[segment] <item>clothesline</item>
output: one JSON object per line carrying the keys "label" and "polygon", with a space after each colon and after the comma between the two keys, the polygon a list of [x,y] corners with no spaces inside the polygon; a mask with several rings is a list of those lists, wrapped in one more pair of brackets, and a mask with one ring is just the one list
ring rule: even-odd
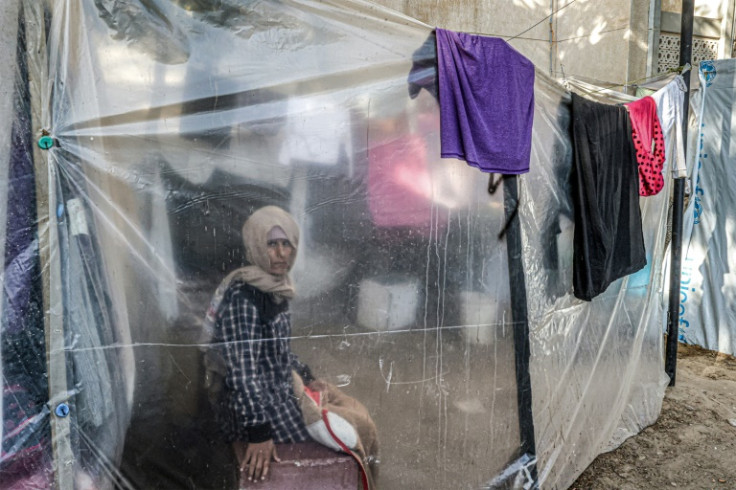
{"label": "clothesline", "polygon": [[[578,0],[572,0],[545,17],[528,28],[513,36],[509,36],[506,34],[486,32],[474,32],[466,31],[466,33],[483,36],[490,36],[504,38],[507,42],[516,39],[545,42],[549,42],[551,40],[547,39],[528,37],[521,36],[551,17],[553,15],[559,12],[573,3]],[[583,38],[592,35],[592,33],[584,35],[575,36],[559,40],[555,40],[555,42],[563,42]],[[626,29],[628,26],[619,27],[599,32],[599,34],[614,32]],[[646,32],[653,30],[653,28],[649,28]]]}
{"label": "clothesline", "polygon": [[[509,37],[506,35],[498,33],[490,33],[468,32],[470,34],[478,36],[503,38],[507,42],[516,39],[545,42],[551,42],[547,39],[527,37],[520,36],[535,27],[555,13],[556,13],[575,2],[577,0],[573,0],[535,24],[516,35]],[[620,87],[645,83],[655,80],[665,75],[675,73],[685,73],[684,66],[679,66],[653,76],[636,79],[625,83],[608,85],[597,90],[585,92],[589,94],[593,94]],[[592,33],[553,41],[557,43],[584,38],[593,35]],[[623,26],[599,32],[598,34],[603,34],[621,31],[627,29],[629,26]],[[652,31],[654,28],[648,28],[647,32]]]}
{"label": "clothesline", "polygon": [[[574,145],[572,185],[575,208],[575,235],[574,239],[573,288],[576,297],[589,301],[605,291],[613,281],[642,269],[647,262],[642,233],[643,224],[638,210],[639,196],[654,196],[664,188],[663,166],[669,160],[671,169],[676,177],[684,177],[686,173],[681,114],[686,86],[679,77],[649,97],[643,97],[624,106],[594,102],[573,92],[571,113]],[[691,67],[687,64],[674,71],[687,72]],[[604,226],[592,226],[591,223],[604,223]],[[612,207],[618,211],[614,214],[608,210]],[[614,234],[605,230],[618,230]],[[605,244],[596,247],[589,244]],[[603,88],[589,93],[601,92]]]}
{"label": "clothesline", "polygon": [[644,77],[622,84],[617,84],[599,88],[599,89],[592,91],[586,91],[587,94],[595,94],[618,87],[622,87],[628,85],[633,85],[647,83],[661,78],[669,74],[677,73],[682,75],[691,69],[689,62],[688,64],[669,69],[666,72],[660,73],[654,76]]}
{"label": "clothesline", "polygon": [[[669,145],[670,167],[677,176],[687,172],[679,127],[681,120],[679,113],[686,88],[679,77],[651,96],[630,102],[627,106],[597,102],[572,92],[571,114],[574,146],[572,184],[575,219],[573,289],[576,297],[589,301],[605,291],[612,282],[641,270],[647,263],[639,204],[639,196],[654,196],[662,190],[665,182],[663,172],[667,160],[665,147]],[[437,28],[424,44],[436,42],[437,82],[426,77],[410,78],[410,84],[421,80],[420,89],[410,89],[410,95],[423,88],[439,91],[441,157],[461,159],[484,172],[517,175],[529,172],[533,119],[535,67],[530,61],[500,38],[449,31]],[[495,77],[497,65],[513,68],[513,72]],[[498,238],[503,238],[519,207],[512,212]],[[499,185],[492,179],[489,183],[489,193]],[[605,87],[596,90],[581,90],[590,94],[609,89]],[[425,61],[429,50],[417,50]],[[682,72],[689,70],[690,65],[671,71]],[[590,224],[599,222],[606,225],[600,229]],[[633,81],[639,83],[661,75]],[[604,230],[619,230],[615,234]],[[605,244],[601,248],[590,244]]]}
{"label": "clothesline", "polygon": [[571,1],[559,8],[542,19],[525,30],[514,36],[510,38],[506,39],[507,42],[514,39],[529,31],[554,15],[569,6],[578,0],[571,0]]}
{"label": "clothesline", "polygon": [[[476,32],[468,32],[475,35],[489,36],[503,38],[508,42],[509,40],[518,39],[531,41],[550,42],[550,39],[527,37],[518,35],[508,38],[508,34],[492,33],[488,32],[484,33]],[[552,41],[557,43],[569,41],[588,37],[593,35],[592,31],[591,33]],[[597,34],[604,34],[624,30],[628,28],[628,25],[597,32]],[[655,30],[653,28],[649,28],[647,31]]]}

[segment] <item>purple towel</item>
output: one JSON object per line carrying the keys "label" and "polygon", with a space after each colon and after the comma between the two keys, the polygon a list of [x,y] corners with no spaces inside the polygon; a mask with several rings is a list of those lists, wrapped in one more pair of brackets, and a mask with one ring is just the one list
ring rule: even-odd
{"label": "purple towel", "polygon": [[502,39],[449,31],[437,28],[436,32],[439,79],[441,127],[441,157],[465,159],[468,164],[478,168],[482,171],[506,174],[521,174],[529,171],[532,126],[534,109],[534,65]]}

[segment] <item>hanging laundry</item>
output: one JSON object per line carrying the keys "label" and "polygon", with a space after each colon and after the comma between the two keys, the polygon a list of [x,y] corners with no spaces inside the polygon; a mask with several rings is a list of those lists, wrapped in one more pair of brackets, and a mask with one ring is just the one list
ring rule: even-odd
{"label": "hanging laundry", "polygon": [[[409,227],[429,233],[433,218],[432,204],[433,188],[427,162],[427,151],[425,141],[419,134],[406,133],[395,137],[387,137],[385,141],[371,146],[368,157],[369,167],[368,192],[370,213],[375,226],[386,228]],[[387,128],[394,127],[383,122]]]}
{"label": "hanging laundry", "polygon": [[638,164],[639,178],[639,196],[650,196],[658,194],[664,186],[662,171],[665,160],[665,150],[662,129],[657,114],[657,109],[654,99],[648,96],[625,105],[628,109],[632,128],[632,135]]}
{"label": "hanging laundry", "polygon": [[687,172],[683,138],[682,115],[686,86],[681,75],[677,77],[655,93],[650,96],[655,102],[657,109],[657,114],[663,133],[665,152],[665,167],[669,164],[674,178],[687,178]]}
{"label": "hanging laundry", "polygon": [[478,168],[482,171],[506,174],[519,174],[528,172],[531,147],[531,139],[534,108],[534,81],[535,73],[533,64],[502,39],[436,29],[438,59],[441,126],[441,157],[463,159],[470,165]]}
{"label": "hanging laundry", "polygon": [[574,164],[572,174],[572,185],[575,216],[573,274],[574,295],[580,299],[589,300],[602,293],[615,280],[643,268],[646,264],[639,199],[636,156],[631,136],[631,126],[626,109],[622,106],[607,105],[587,100],[573,93],[572,102]]}
{"label": "hanging laundry", "polygon": [[432,31],[423,44],[412,54],[412,67],[408,76],[409,94],[412,99],[417,97],[422,88],[426,90],[438,101],[438,89],[436,33]]}
{"label": "hanging laundry", "polygon": [[288,100],[287,110],[288,116],[284,131],[285,137],[282,149],[279,155],[279,162],[283,165],[290,165],[294,161],[313,163],[328,166],[337,166],[341,158],[353,155],[351,116],[349,111],[336,100],[331,100],[327,96],[306,98],[292,98]]}

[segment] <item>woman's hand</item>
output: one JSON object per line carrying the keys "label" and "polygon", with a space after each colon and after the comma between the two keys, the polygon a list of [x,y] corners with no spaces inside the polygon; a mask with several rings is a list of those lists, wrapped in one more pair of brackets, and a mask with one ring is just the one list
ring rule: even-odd
{"label": "woman's hand", "polygon": [[259,480],[265,480],[269,472],[271,459],[277,462],[281,461],[277,454],[273,440],[270,439],[260,443],[249,443],[245,450],[245,454],[240,464],[241,478],[247,475],[248,481]]}

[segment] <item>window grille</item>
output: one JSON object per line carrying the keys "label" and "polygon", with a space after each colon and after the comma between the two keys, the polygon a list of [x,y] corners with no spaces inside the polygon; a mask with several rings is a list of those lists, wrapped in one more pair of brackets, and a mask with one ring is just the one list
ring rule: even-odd
{"label": "window grille", "polygon": [[[678,34],[661,33],[659,38],[657,70],[659,74],[679,66],[680,38]],[[718,39],[695,37],[693,39],[692,64],[695,67],[700,61],[716,59],[718,56]]]}

